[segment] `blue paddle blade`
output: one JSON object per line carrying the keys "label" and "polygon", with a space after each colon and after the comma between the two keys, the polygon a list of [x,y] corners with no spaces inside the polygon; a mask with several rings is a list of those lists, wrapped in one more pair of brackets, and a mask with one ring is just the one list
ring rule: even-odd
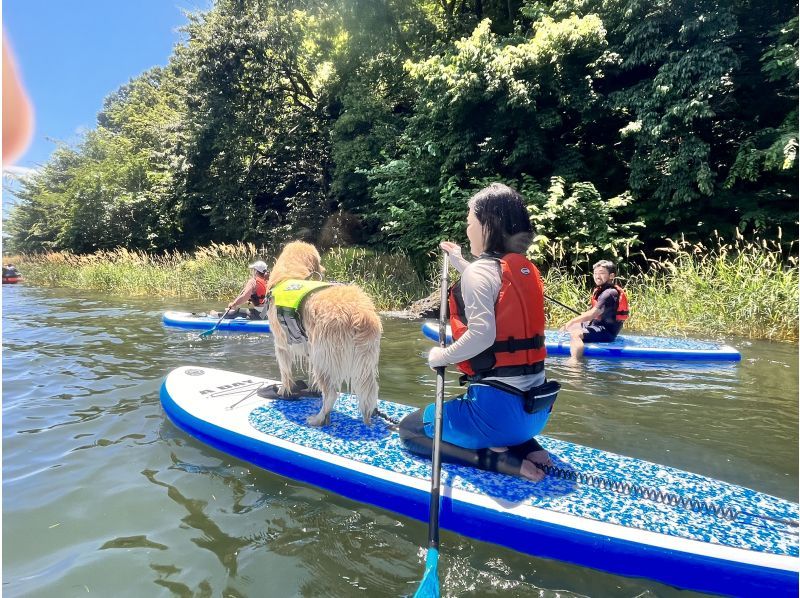
{"label": "blue paddle blade", "polygon": [[439,553],[437,548],[430,547],[427,552],[425,573],[419,587],[414,595],[414,598],[440,598],[440,592],[438,574],[438,563]]}
{"label": "blue paddle blade", "polygon": [[227,309],[211,329],[201,333],[198,338],[205,338],[213,334],[217,329],[223,320],[230,310],[231,309]]}

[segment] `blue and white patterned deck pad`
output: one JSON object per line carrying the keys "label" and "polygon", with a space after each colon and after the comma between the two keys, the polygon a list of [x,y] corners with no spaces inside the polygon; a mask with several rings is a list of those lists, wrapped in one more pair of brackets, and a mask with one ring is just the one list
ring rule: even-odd
{"label": "blue and white patterned deck pad", "polygon": [[[632,335],[620,335],[611,343],[585,343],[584,356],[613,359],[667,359],[713,361],[741,361],[741,355],[738,350],[728,345],[714,342],[691,339]],[[570,334],[547,330],[545,334],[545,345],[549,356],[570,355]],[[438,322],[425,322],[422,326],[423,334],[428,338],[437,342],[439,338]],[[447,325],[447,345],[452,342],[451,330]]]}
{"label": "blue and white patterned deck pad", "polygon": [[[797,505],[747,489],[678,470],[542,436],[539,442],[551,453],[556,467],[577,470],[620,484],[633,483],[743,511],[733,520],[652,501],[549,476],[543,482],[535,484],[522,479],[445,463],[442,468],[442,484],[470,492],[488,496],[505,505],[527,504],[616,524],[718,544],[798,556],[797,534],[782,524],[750,514],[797,521]],[[403,449],[397,433],[388,429],[384,421],[377,417],[370,427],[362,422],[356,398],[341,394],[327,428],[311,428],[304,421],[319,410],[320,400],[278,401],[255,408],[248,417],[252,426],[261,432],[311,448],[424,480],[431,480],[431,461],[416,456]],[[415,409],[381,400],[379,408],[392,418],[399,418]]]}
{"label": "blue and white patterned deck pad", "polygon": [[[618,573],[651,577],[676,585],[706,591],[738,594],[751,585],[753,591],[780,593],[798,583],[798,504],[703,476],[542,436],[539,440],[559,470],[573,473],[566,479],[550,474],[540,483],[445,463],[442,472],[442,527],[532,554],[565,560]],[[305,420],[319,410],[320,399],[266,401],[255,397],[254,390],[273,381],[205,368],[180,368],[169,374],[162,389],[162,404],[172,420],[193,435],[225,451],[279,473],[324,487],[353,498],[425,520],[432,464],[402,449],[398,436],[380,417],[369,427],[362,422],[355,397],[340,394],[329,427],[310,428]],[[415,408],[383,401],[378,409],[397,420]],[[660,493],[657,501],[643,497],[640,491]]]}

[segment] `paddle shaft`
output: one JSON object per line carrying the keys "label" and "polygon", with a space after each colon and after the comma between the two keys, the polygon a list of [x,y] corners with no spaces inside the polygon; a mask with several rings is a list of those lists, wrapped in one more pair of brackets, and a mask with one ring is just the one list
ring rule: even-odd
{"label": "paddle shaft", "polygon": [[[446,367],[436,367],[437,378],[435,404],[434,429],[432,460],[432,475],[429,520],[429,548],[434,548],[438,550],[439,540],[440,481],[441,473],[441,443],[445,373]],[[441,279],[439,326],[439,344],[442,349],[446,346],[446,328],[445,315],[447,311],[447,298],[449,266],[449,256],[445,252],[443,260]]]}
{"label": "paddle shaft", "polygon": [[545,294],[544,295],[545,299],[546,299],[578,315],[581,315],[581,312],[578,311],[571,307],[552,298]]}
{"label": "paddle shaft", "polygon": [[200,334],[200,337],[206,337],[212,335],[213,333],[218,327],[230,311],[230,308],[227,308],[221,317],[211,329]]}

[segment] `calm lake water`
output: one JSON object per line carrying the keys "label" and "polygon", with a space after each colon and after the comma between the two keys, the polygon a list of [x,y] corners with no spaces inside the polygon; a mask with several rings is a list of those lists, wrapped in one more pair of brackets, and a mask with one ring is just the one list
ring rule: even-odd
{"label": "calm lake water", "polygon": [[[220,334],[198,341],[198,333],[164,328],[160,316],[165,309],[203,310],[212,304],[184,306],[156,299],[121,300],[95,294],[4,285],[2,334],[3,514],[3,596],[16,596],[399,596],[412,594],[423,573],[427,525],[264,471],[205,446],[168,422],[158,400],[163,375],[178,366],[192,363],[276,378],[277,368],[270,336]],[[548,360],[548,375],[564,385],[546,433],[559,438],[696,472],[798,501],[798,353],[796,345],[726,339],[744,353],[741,364],[633,363],[591,361],[572,369],[560,357]],[[627,578],[525,555],[443,531],[440,567],[443,596],[684,596],[692,594],[644,579]],[[380,381],[382,398],[421,406],[434,398],[435,377],[422,358],[431,345],[420,333],[420,322],[384,319]],[[448,374],[448,394],[457,393],[456,375]]]}

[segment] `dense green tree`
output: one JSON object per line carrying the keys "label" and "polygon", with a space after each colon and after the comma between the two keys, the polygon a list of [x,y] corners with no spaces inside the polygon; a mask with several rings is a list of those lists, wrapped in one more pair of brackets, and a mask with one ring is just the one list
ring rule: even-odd
{"label": "dense green tree", "polygon": [[156,250],[170,247],[175,241],[174,218],[170,215],[169,184],[172,174],[169,142],[180,119],[177,96],[165,93],[161,83],[165,76],[161,69],[153,69],[136,78],[109,97],[99,115],[97,129],[88,132],[77,149],[60,148],[39,175],[25,180],[18,194],[19,202],[8,225],[11,246],[18,250],[63,249],[85,252],[122,246],[133,249]]}
{"label": "dense green tree", "polygon": [[317,68],[320,55],[304,33],[312,16],[287,3],[235,0],[220,0],[212,11],[189,15],[186,44],[177,48],[175,60],[180,69],[187,110],[185,127],[186,144],[182,149],[184,164],[179,180],[180,224],[188,245],[213,241],[255,240],[259,236],[284,227],[289,220],[299,227],[327,212],[321,174],[329,161],[324,117],[319,99],[319,88],[324,82],[324,72]]}
{"label": "dense green tree", "polygon": [[64,249],[57,240],[66,223],[67,208],[70,202],[69,185],[73,177],[73,171],[81,162],[81,155],[72,149],[61,145],[54,151],[49,160],[36,175],[21,178],[18,190],[13,191],[17,199],[4,226],[4,250],[12,252],[32,252]]}
{"label": "dense green tree", "polygon": [[[546,181],[557,175],[572,185],[590,175],[583,153],[591,151],[577,133],[591,117],[598,101],[590,83],[591,64],[600,58],[605,47],[604,32],[599,18],[570,16],[558,22],[546,16],[538,22],[529,37],[517,37],[512,44],[493,33],[486,20],[471,35],[457,42],[453,52],[408,65],[409,73],[419,82],[420,94],[397,155],[371,172],[375,199],[388,243],[421,254],[435,246],[436,239],[463,226],[465,207],[463,189],[475,190],[475,180],[503,179],[518,187],[530,187],[525,177]],[[584,207],[591,211],[595,206],[588,204]],[[600,247],[600,239],[591,246]]]}
{"label": "dense green tree", "polygon": [[[797,220],[798,148],[798,17],[782,22],[789,5],[760,6],[758,12],[768,8],[772,23],[779,22],[771,30],[754,37],[741,35],[739,43],[744,64],[736,94],[741,115],[733,124],[737,125],[729,134],[737,139],[736,154],[719,194],[733,202],[743,228],[751,225],[763,230],[773,229],[777,225],[790,226]],[[746,12],[739,18],[750,20],[758,19],[750,12]],[[753,113],[753,118],[746,119],[747,112]]]}
{"label": "dense green tree", "polygon": [[[670,2],[637,0],[562,0],[544,8],[539,2],[529,2],[523,11],[532,18],[550,14],[556,17],[572,14],[598,15],[607,31],[608,50],[597,64],[594,87],[604,98],[592,126],[606,141],[618,148],[615,156],[605,155],[614,172],[624,174],[625,187],[634,195],[631,210],[647,222],[651,239],[688,232],[703,237],[715,229],[728,232],[735,226],[775,234],[776,225],[792,225],[797,219],[797,163],[792,149],[797,145],[797,13],[797,3],[703,0]],[[595,171],[594,181],[605,190],[601,173]],[[786,151],[786,159],[774,159]]]}

